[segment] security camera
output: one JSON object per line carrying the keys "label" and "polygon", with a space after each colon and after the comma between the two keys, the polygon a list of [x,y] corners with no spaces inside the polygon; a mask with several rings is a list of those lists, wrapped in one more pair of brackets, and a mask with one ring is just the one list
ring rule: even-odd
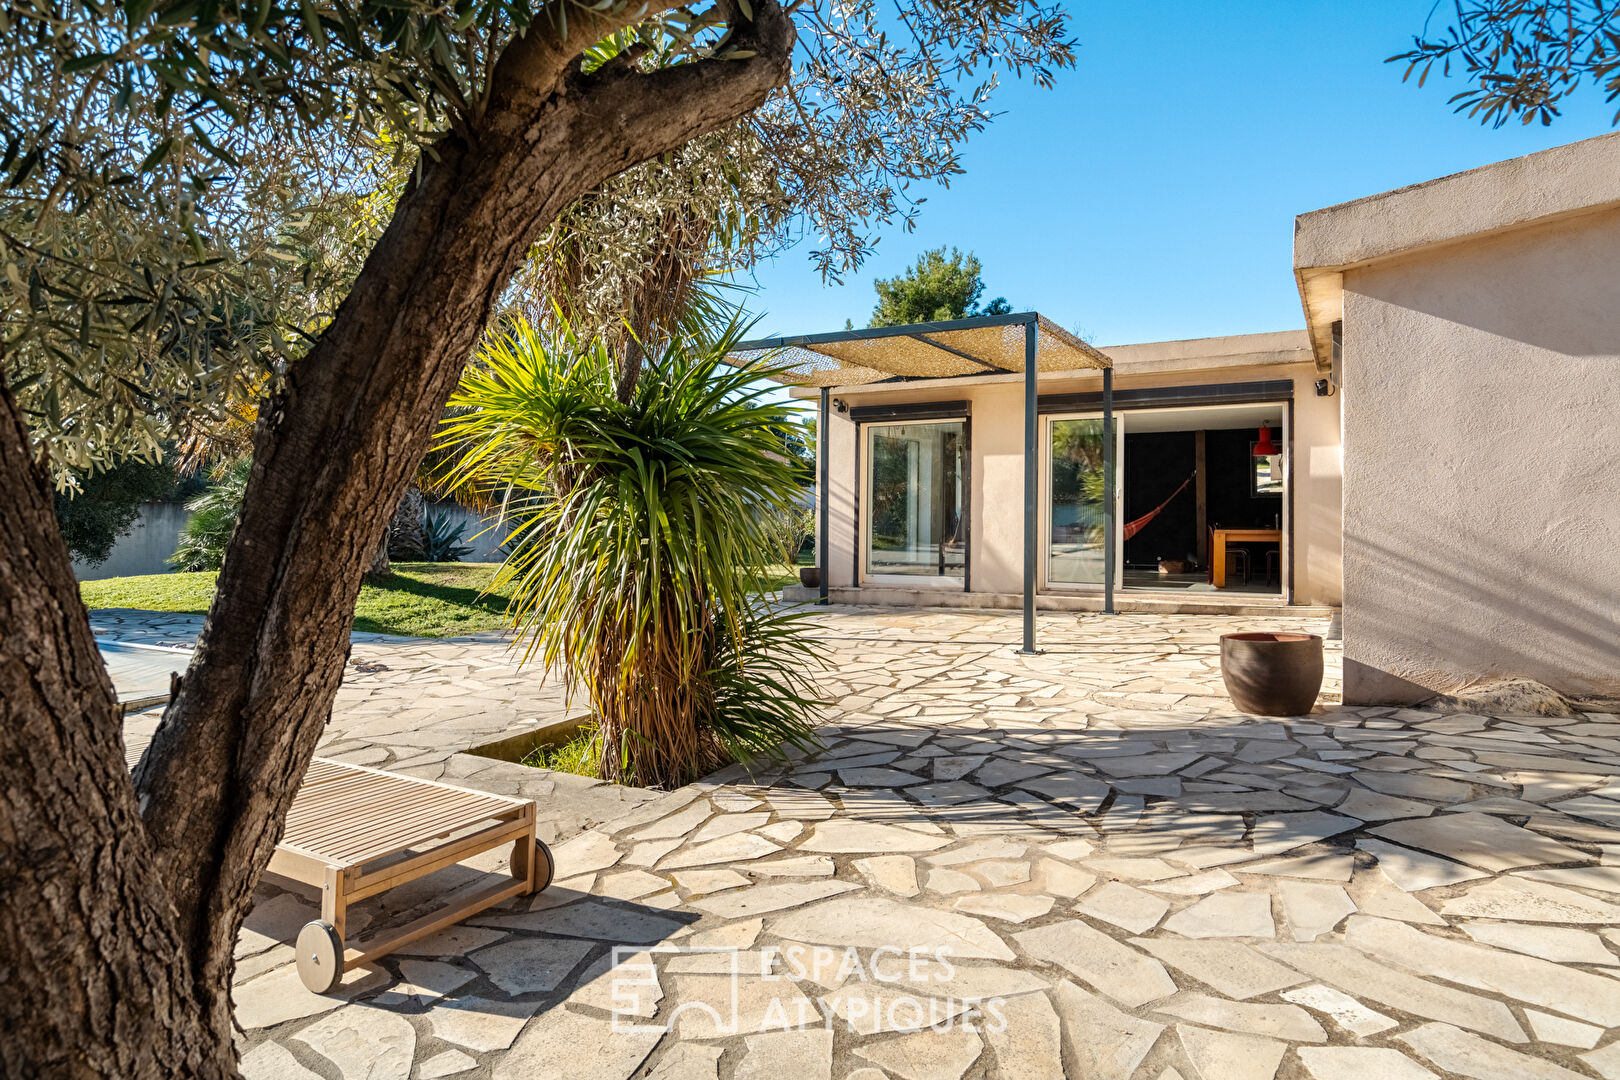
{"label": "security camera", "polygon": [[849,410],[847,402],[842,399],[832,399],[832,405],[839,414],[847,414]]}
{"label": "security camera", "polygon": [[1328,379],[1325,378],[1316,380],[1314,384],[1316,396],[1331,396],[1333,392],[1332,385]]}

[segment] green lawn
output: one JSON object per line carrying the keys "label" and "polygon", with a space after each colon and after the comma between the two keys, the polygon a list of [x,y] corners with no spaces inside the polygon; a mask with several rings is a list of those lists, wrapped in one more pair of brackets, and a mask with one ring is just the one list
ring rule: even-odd
{"label": "green lawn", "polygon": [[[362,585],[354,625],[356,631],[434,638],[456,636],[502,628],[508,592],[480,595],[492,580],[498,563],[393,563],[394,575],[385,583]],[[88,608],[128,608],[151,611],[205,614],[211,600],[216,574],[209,572],[148,575],[81,582],[81,595]],[[773,569],[769,587],[775,591],[798,580],[797,571],[784,565]]]}
{"label": "green lawn", "polygon": [[[354,627],[357,631],[434,638],[461,635],[502,628],[506,594],[479,595],[492,579],[498,563],[394,563],[392,576],[383,584],[363,584],[358,600]],[[214,572],[160,574],[82,582],[80,588],[85,605],[92,609],[113,607],[184,613],[205,614],[214,590]]]}

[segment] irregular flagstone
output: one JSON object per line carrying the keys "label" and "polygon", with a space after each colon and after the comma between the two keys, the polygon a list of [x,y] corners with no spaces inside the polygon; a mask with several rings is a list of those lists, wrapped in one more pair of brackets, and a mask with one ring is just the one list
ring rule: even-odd
{"label": "irregular flagstone", "polygon": [[1163,1030],[1163,1025],[1135,1017],[1119,1010],[1098,996],[1089,993],[1065,979],[1054,987],[1052,994],[1069,1050],[1070,1075],[1096,1080],[1128,1080],[1149,1052]]}
{"label": "irregular flagstone", "polygon": [[959,1080],[981,1055],[984,1048],[979,1034],[956,1027],[947,1030],[919,1032],[855,1048],[855,1055],[878,1066],[902,1080]]}
{"label": "irregular flagstone", "polygon": [[1018,785],[1023,790],[1042,796],[1051,801],[1067,805],[1086,813],[1093,813],[1111,792],[1109,785],[1093,778],[1073,775],[1060,775],[1024,781]]}
{"label": "irregular flagstone", "polygon": [[1606,1026],[1620,1025],[1620,989],[1612,979],[1566,967],[1535,957],[1516,954],[1423,933],[1403,923],[1357,915],[1347,923],[1345,939],[1349,946],[1420,972],[1479,989],[1499,993]]}
{"label": "irregular flagstone", "polygon": [[1394,1049],[1373,1047],[1300,1047],[1296,1051],[1311,1080],[1367,1080],[1375,1077],[1379,1080],[1437,1080],[1436,1074]]}
{"label": "irregular flagstone", "polygon": [[1197,874],[1163,881],[1145,883],[1144,888],[1157,892],[1175,895],[1205,895],[1240,883],[1238,879],[1224,869],[1217,868]]}
{"label": "irregular flagstone", "polygon": [[[924,856],[923,861],[933,866],[952,867],[992,859],[1017,858],[1029,848],[1026,843],[1004,837],[993,837],[972,842],[961,847]],[[1075,842],[1085,844],[1085,840]]]}
{"label": "irregular flagstone", "polygon": [[1327,1041],[1326,1031],[1304,1009],[1292,1004],[1255,1004],[1230,1001],[1195,992],[1184,992],[1153,1006],[1154,1011],[1209,1027],[1300,1042],[1314,1043]]}
{"label": "irregular flagstone", "polygon": [[834,861],[825,856],[802,856],[794,858],[772,859],[751,862],[744,868],[751,876],[781,877],[785,876],[808,877],[830,877],[835,873]]}
{"label": "irregular flagstone", "polygon": [[918,1032],[948,1024],[966,1012],[969,1006],[965,1001],[912,994],[880,984],[864,982],[850,982],[820,999],[842,1023],[842,1028],[858,1035],[870,1035],[893,1032]]}
{"label": "irregular flagstone", "polygon": [[1448,858],[1487,870],[1499,872],[1520,867],[1585,860],[1583,852],[1487,814],[1468,812],[1393,823],[1370,830],[1373,834],[1404,845],[1434,852]]}
{"label": "irregular flagstone", "polygon": [[1136,881],[1153,882],[1187,876],[1185,872],[1157,858],[1116,858],[1088,858],[1084,864],[1086,868],[1106,878],[1123,878]]}
{"label": "irregular flagstone", "polygon": [[239,1062],[239,1070],[244,1080],[323,1080],[320,1074],[306,1068],[298,1062],[291,1052],[275,1042],[266,1042],[243,1054]]}
{"label": "irregular flagstone", "polygon": [[804,824],[798,821],[788,820],[777,822],[763,827],[756,830],[758,834],[780,844],[787,844],[801,834],[804,830]]}
{"label": "irregular flagstone", "polygon": [[687,906],[721,918],[732,919],[763,914],[805,904],[859,888],[853,883],[828,880],[810,880],[758,886],[728,892],[718,896],[706,897],[689,901]]}
{"label": "irregular flagstone", "polygon": [[1050,858],[1039,858],[1033,865],[1031,879],[1034,886],[1042,892],[1053,896],[1072,899],[1081,895],[1093,886],[1097,880],[1094,875]]}
{"label": "irregular flagstone", "polygon": [[1584,797],[1552,803],[1550,807],[1563,813],[1583,818],[1613,827],[1620,828],[1620,801],[1589,795]]}
{"label": "irregular flagstone", "polygon": [[1207,896],[1195,904],[1172,915],[1164,924],[1165,929],[1189,938],[1240,937],[1272,938],[1276,935],[1268,893],[1221,892]]}
{"label": "irregular flagstone", "polygon": [[613,1014],[626,1021],[631,1017],[647,1019],[655,1015],[664,992],[652,954],[648,951],[625,956],[621,950],[610,950],[586,967],[568,997],[571,1005],[592,1007]]}
{"label": "irregular flagstone", "polygon": [[493,1080],[629,1080],[663,1036],[662,1030],[615,1024],[610,1020],[575,1012],[560,1004],[541,1014],[524,1030],[510,1050],[495,1062]]}
{"label": "irregular flagstone", "polygon": [[1362,823],[1354,818],[1323,812],[1273,814],[1257,818],[1252,830],[1252,849],[1257,854],[1278,854],[1359,827]]}
{"label": "irregular flagstone", "polygon": [[925,880],[926,887],[929,891],[943,895],[950,895],[978,891],[981,886],[977,879],[968,874],[946,868],[934,868],[929,870]]}
{"label": "irregular flagstone", "polygon": [[269,1027],[291,1020],[304,1018],[337,1009],[351,999],[389,981],[389,974],[374,963],[346,972],[337,990],[325,995],[314,994],[305,987],[295,968],[290,965],[233,987],[232,996],[237,1024],[247,1030]]}
{"label": "irregular flagstone", "polygon": [[1589,1067],[1607,1080],[1620,1080],[1620,1040],[1615,1040],[1598,1050],[1580,1055],[1581,1060],[1587,1063]]}
{"label": "irregular flagstone", "polygon": [[1115,880],[1089,893],[1074,909],[1092,918],[1110,923],[1135,934],[1140,934],[1157,925],[1170,907],[1167,901]]}
{"label": "irregular flagstone", "polygon": [[433,1080],[467,1071],[477,1066],[477,1060],[458,1050],[446,1050],[432,1056],[423,1061],[418,1068],[417,1075],[420,1080]]}
{"label": "irregular flagstone", "polygon": [[1313,941],[1321,934],[1330,931],[1346,916],[1358,910],[1344,889],[1336,885],[1291,881],[1283,881],[1278,884],[1278,894],[1284,915],[1294,941]]}
{"label": "irregular flagstone", "polygon": [[676,851],[657,864],[657,868],[663,871],[722,863],[735,863],[749,861],[777,853],[782,848],[763,837],[748,833],[738,833]]}
{"label": "irregular flagstone", "polygon": [[647,1075],[645,1080],[718,1080],[720,1058],[724,1052],[721,1047],[689,1042],[677,1042],[670,1046]]}
{"label": "irregular flagstone", "polygon": [[670,888],[670,880],[639,870],[630,870],[600,877],[593,890],[595,894],[618,900],[631,901]]}
{"label": "irregular flagstone", "polygon": [[1054,899],[1048,896],[1000,892],[973,894],[959,897],[951,906],[956,910],[1012,922],[1021,923],[1046,914],[1053,907]]}
{"label": "irregular flagstone", "polygon": [[1451,885],[1488,876],[1483,872],[1431,854],[1369,838],[1357,840],[1357,848],[1374,856],[1378,861],[1379,869],[1398,887],[1410,893],[1432,888]]}
{"label": "irregular flagstone", "polygon": [[885,963],[879,976],[879,961],[873,961],[874,977],[894,980],[893,984],[925,995],[980,1002],[1048,989],[1048,981],[1035,973],[1008,966],[967,965],[952,958],[935,959],[927,956],[908,956],[889,965]]}
{"label": "irregular flagstone", "polygon": [[1281,992],[1280,996],[1286,1000],[1324,1014],[1341,1027],[1359,1037],[1366,1037],[1399,1026],[1397,1021],[1364,1005],[1352,997],[1326,986],[1317,984]]}
{"label": "irregular flagstone", "polygon": [[620,852],[612,839],[606,835],[595,831],[583,833],[553,848],[552,853],[558,877],[570,877],[602,870],[617,863],[620,858]]}
{"label": "irregular flagstone", "polygon": [[1273,1080],[1288,1044],[1257,1036],[1221,1032],[1179,1023],[1176,1028],[1178,1038],[1198,1080]]}
{"label": "irregular flagstone", "polygon": [[1168,938],[1147,939],[1133,938],[1131,943],[1147,951],[1165,963],[1210,986],[1230,998],[1245,999],[1306,981],[1303,975],[1239,942],[1220,940],[1193,941]]}
{"label": "irregular flagstone", "polygon": [[830,1080],[833,1038],[832,1032],[823,1028],[772,1032],[747,1036],[745,1053],[734,1074],[734,1080],[781,1080],[785,1077],[807,1080]]}
{"label": "irregular flagstone", "polygon": [[868,767],[864,768],[840,769],[838,775],[842,783],[852,787],[873,787],[890,789],[923,783],[925,778],[891,768]]}
{"label": "irregular flagstone", "polygon": [[916,896],[920,890],[917,878],[915,861],[911,857],[903,855],[888,855],[855,860],[853,865],[872,885],[902,897]]}
{"label": "irregular flagstone", "polygon": [[1444,920],[1417,898],[1399,888],[1377,866],[1357,872],[1352,880],[1349,892],[1361,913],[1426,925],[1446,925]]}
{"label": "irregular flagstone", "polygon": [[791,1030],[822,1025],[822,1016],[814,1000],[803,993],[796,982],[780,977],[763,978],[728,974],[676,974],[670,976],[672,1002],[666,1002],[661,1020],[681,1039],[704,1039],[725,1038],[740,1034]]}
{"label": "irregular flagstone", "polygon": [[382,1005],[396,1005],[408,1002],[427,1003],[444,996],[477,977],[477,972],[435,961],[409,959],[400,961],[402,981],[374,999],[372,1003]]}
{"label": "irregular flagstone", "polygon": [[1428,816],[1436,809],[1428,803],[1367,791],[1361,788],[1353,788],[1348,795],[1336,808],[1341,813],[1369,822]]}
{"label": "irregular flagstone", "polygon": [[469,958],[489,975],[490,981],[507,993],[515,995],[536,992],[548,992],[560,985],[593,947],[589,942],[525,937],[510,940],[472,953]]}
{"label": "irregular flagstone", "polygon": [[1238,872],[1271,876],[1306,878],[1318,880],[1345,882],[1351,880],[1354,868],[1354,857],[1350,855],[1307,855],[1247,864],[1237,868]]}
{"label": "irregular flagstone", "polygon": [[904,853],[933,851],[952,843],[951,837],[931,836],[906,828],[875,822],[868,822],[847,818],[839,818],[816,825],[811,834],[799,847],[800,851],[836,853]]}
{"label": "irregular flagstone", "polygon": [[653,914],[644,908],[618,905],[592,899],[548,912],[535,928],[558,936],[586,938],[628,944],[650,944],[670,937],[690,921],[690,915],[684,920]]}
{"label": "irregular flagstone", "polygon": [[245,919],[235,947],[235,957],[238,961],[269,949],[279,943],[292,943],[305,924],[319,917],[318,908],[296,894],[283,893],[261,903],[255,904]]}
{"label": "irregular flagstone", "polygon": [[706,823],[688,837],[691,843],[699,843],[719,838],[763,826],[772,815],[768,812],[722,813]]}
{"label": "irregular flagstone", "polygon": [[1466,921],[1458,927],[1476,941],[1560,963],[1620,966],[1620,958],[1606,948],[1597,933],[1564,927],[1478,921]]}
{"label": "irregular flagstone", "polygon": [[996,1069],[992,1075],[1012,1080],[1064,1080],[1060,1022],[1052,1004],[1044,994],[1029,994],[1001,1002],[1000,1011],[1005,1021],[1004,1025],[986,1024],[984,1033],[993,1053]]}
{"label": "irregular flagstone", "polygon": [[1474,886],[1461,896],[1442,902],[1441,914],[1535,922],[1614,925],[1620,922],[1620,907],[1550,884],[1516,877],[1504,876]]}
{"label": "irregular flagstone", "polygon": [[433,1037],[479,1052],[503,1050],[509,1048],[523,1027],[540,1007],[540,1001],[507,1001],[473,996],[441,1000],[425,1014]]}
{"label": "irregular flagstone", "polygon": [[1571,1020],[1527,1008],[1524,1012],[1532,1032],[1538,1040],[1589,1050],[1595,1047],[1604,1033],[1604,1028]]}
{"label": "irregular flagstone", "polygon": [[979,920],[955,913],[924,908],[875,897],[848,897],[829,900],[774,919],[770,930],[778,936],[821,944],[866,947],[888,946],[903,951],[929,951],[949,946],[952,958],[1014,960],[1013,952]]}
{"label": "irregular flagstone", "polygon": [[748,877],[729,869],[690,869],[676,872],[672,874],[675,884],[688,893],[706,895],[748,885],[751,881]]}
{"label": "irregular flagstone", "polygon": [[1428,1019],[1459,1025],[1509,1042],[1524,1043],[1528,1037],[1503,1003],[1400,972],[1355,950],[1340,945],[1275,943],[1260,946],[1262,951],[1288,965],[1357,996]]}
{"label": "irregular flagstone", "polygon": [[385,1010],[356,1005],[347,1007],[324,1017],[298,1032],[293,1037],[333,1063],[344,1076],[363,1076],[370,1080],[409,1080],[416,1043],[415,1030],[407,1019]]}
{"label": "irregular flagstone", "polygon": [[1030,863],[1020,860],[989,860],[963,867],[995,889],[1029,882],[1031,874]]}
{"label": "irregular flagstone", "polygon": [[1468,784],[1436,777],[1399,772],[1383,772],[1365,769],[1355,773],[1355,782],[1381,793],[1413,799],[1426,800],[1444,805],[1466,801],[1470,796],[1471,790]]}
{"label": "irregular flagstone", "polygon": [[[633,842],[678,838],[686,838],[700,825],[710,817],[712,810],[707,802],[698,800],[685,808],[651,824],[630,833],[627,838]],[[602,867],[591,867],[598,870]]]}
{"label": "irregular flagstone", "polygon": [[1157,752],[1140,755],[1117,757],[1102,757],[1095,759],[1094,764],[1102,771],[1114,776],[1128,777],[1149,776],[1161,776],[1176,772],[1189,765],[1203,755],[1199,753],[1171,753]]}
{"label": "irregular flagstone", "polygon": [[1502,1080],[1509,1077],[1526,1080],[1581,1080],[1579,1074],[1547,1061],[1511,1050],[1445,1023],[1430,1023],[1396,1036],[1398,1040],[1410,1046],[1420,1055],[1444,1071],[1475,1080]]}
{"label": "irregular flagstone", "polygon": [[1137,1007],[1176,992],[1176,986],[1161,964],[1095,929],[1081,919],[1069,919],[1013,935],[1022,950],[1035,959],[1057,964],[1090,986],[1129,1007]]}
{"label": "irregular flagstone", "polygon": [[1620,894],[1620,866],[1600,866],[1523,871],[1516,876],[1563,886],[1571,886],[1576,888]]}

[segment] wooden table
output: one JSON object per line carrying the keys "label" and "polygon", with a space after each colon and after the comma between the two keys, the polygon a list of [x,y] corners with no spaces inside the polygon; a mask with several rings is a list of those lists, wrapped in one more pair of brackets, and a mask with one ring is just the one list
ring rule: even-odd
{"label": "wooden table", "polygon": [[1224,588],[1226,583],[1226,550],[1229,542],[1271,542],[1280,544],[1282,536],[1280,529],[1249,528],[1251,529],[1212,529],[1211,579],[1215,588]]}

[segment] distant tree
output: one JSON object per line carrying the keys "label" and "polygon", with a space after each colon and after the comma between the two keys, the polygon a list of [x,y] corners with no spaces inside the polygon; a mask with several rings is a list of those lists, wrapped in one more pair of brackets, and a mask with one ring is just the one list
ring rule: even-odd
{"label": "distant tree", "polygon": [[168,464],[131,459],[115,468],[99,471],[78,481],[77,490],[58,491],[55,496],[56,517],[70,552],[77,560],[94,565],[105,562],[117,540],[130,532],[138,519],[142,504],[160,499],[172,492],[176,485],[176,476]]}
{"label": "distant tree", "polygon": [[948,258],[944,246],[924,252],[905,274],[874,282],[879,301],[868,326],[881,327],[1008,313],[1012,310],[1005,298],[998,297],[982,307],[978,303],[985,287],[981,279],[981,262],[971,253],[964,254],[952,246]]}
{"label": "distant tree", "polygon": [[[1389,58],[1389,62],[1407,62],[1405,79],[1417,74],[1420,87],[1438,66],[1440,75],[1450,76],[1455,64],[1472,84],[1450,97],[1457,111],[1497,128],[1516,116],[1524,125],[1538,119],[1545,126],[1560,114],[1559,104],[1587,82],[1603,91],[1607,102],[1620,101],[1620,5],[1613,0],[1454,0],[1452,22],[1432,37],[1428,27],[1414,37],[1412,50]],[[1620,123],[1620,111],[1610,121]]]}

